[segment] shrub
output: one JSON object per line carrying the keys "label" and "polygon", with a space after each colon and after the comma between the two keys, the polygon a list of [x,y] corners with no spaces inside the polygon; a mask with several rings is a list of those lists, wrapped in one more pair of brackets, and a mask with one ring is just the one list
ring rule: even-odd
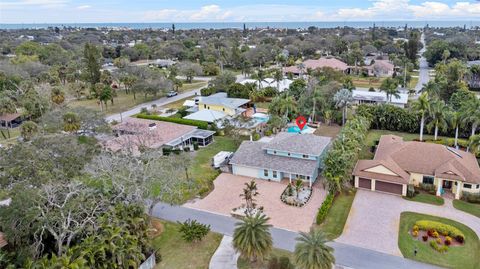
{"label": "shrub", "polygon": [[414,237],[418,237],[419,232],[414,230],[413,232],[412,230],[412,236]]}
{"label": "shrub", "polygon": [[463,233],[457,228],[440,222],[424,220],[420,220],[415,223],[419,228],[419,230],[423,230],[430,234],[430,231],[432,231],[432,235],[433,237],[433,232],[436,232],[438,238],[438,231],[442,234],[448,234],[448,236],[456,238],[457,242],[463,243],[464,239],[465,238]]}
{"label": "shrub", "polygon": [[462,200],[472,203],[480,203],[480,193],[471,193],[463,191],[462,194]]}
{"label": "shrub", "polygon": [[260,138],[260,134],[256,132],[254,132],[252,136],[253,141],[258,141]]}
{"label": "shrub", "polygon": [[425,240],[425,243],[428,239],[428,235],[423,235],[422,238],[424,242]]}
{"label": "shrub", "polygon": [[386,104],[373,106],[369,105],[360,105],[357,109],[357,115],[363,116],[371,119],[373,128],[378,129],[416,133],[419,128],[419,115],[415,112],[388,104]]}
{"label": "shrub", "polygon": [[217,89],[214,87],[206,87],[208,88],[204,88],[200,90],[201,95],[204,96],[208,96],[213,94],[217,92]]}
{"label": "shrub", "polygon": [[197,142],[194,142],[193,145],[194,150],[198,150],[199,148],[199,146]]}
{"label": "shrub", "polygon": [[330,195],[329,193],[319,209],[317,214],[316,221],[317,224],[321,224],[324,220],[329,210],[333,203],[334,197],[334,195],[330,193]]}
{"label": "shrub", "polygon": [[444,244],[448,246],[451,245],[452,241],[452,238],[448,236],[446,236],[444,242]]}
{"label": "shrub", "polygon": [[430,194],[435,195],[436,193],[436,188],[434,184],[428,184],[420,183],[419,186],[420,189]]}
{"label": "shrub", "polygon": [[437,238],[439,237],[439,233],[436,231],[435,230],[432,234],[432,237]]}
{"label": "shrub", "polygon": [[271,136],[272,135],[272,131],[270,130],[266,130],[265,132],[265,136]]}
{"label": "shrub", "polygon": [[187,125],[196,126],[201,129],[208,129],[208,123],[203,121],[185,119],[181,118],[177,118],[163,117],[155,115],[150,115],[140,114],[136,116],[138,117],[137,118],[153,120],[169,122]]}
{"label": "shrub", "polygon": [[432,229],[428,229],[427,231],[427,235],[431,237],[433,237],[433,234],[434,230]]}
{"label": "shrub", "polygon": [[436,240],[437,244],[442,244],[442,239],[441,238],[437,238]]}
{"label": "shrub", "polygon": [[189,219],[182,223],[178,222],[180,226],[179,230],[182,235],[182,239],[183,239],[187,242],[196,242],[200,241],[209,233],[210,229],[210,225],[201,224],[195,220],[191,220]]}
{"label": "shrub", "polygon": [[419,227],[416,225],[414,225],[412,229],[413,231],[417,231],[418,232],[419,231]]}
{"label": "shrub", "polygon": [[415,195],[415,189],[413,185],[414,184],[409,184],[407,188],[407,197],[413,198]]}
{"label": "shrub", "polygon": [[430,241],[430,246],[436,250],[437,251],[441,253],[446,252],[448,249],[448,247],[444,245],[439,245],[435,240],[431,240],[433,241]]}
{"label": "shrub", "polygon": [[292,263],[290,261],[288,257],[283,256],[279,258],[277,257],[272,257],[269,261],[267,269],[293,269],[294,267]]}

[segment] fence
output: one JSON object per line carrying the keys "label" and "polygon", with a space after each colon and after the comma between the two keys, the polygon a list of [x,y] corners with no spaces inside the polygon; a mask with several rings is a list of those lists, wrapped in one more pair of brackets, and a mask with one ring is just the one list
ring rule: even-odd
{"label": "fence", "polygon": [[154,268],[156,264],[155,253],[152,254],[152,255],[139,266],[138,269],[152,269]]}

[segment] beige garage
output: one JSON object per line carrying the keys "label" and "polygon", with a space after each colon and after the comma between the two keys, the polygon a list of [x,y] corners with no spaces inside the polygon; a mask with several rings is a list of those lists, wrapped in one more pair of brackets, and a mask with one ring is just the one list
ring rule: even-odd
{"label": "beige garage", "polygon": [[232,166],[233,172],[233,174],[238,175],[247,176],[245,177],[259,178],[259,172],[257,168],[253,168],[244,166],[234,165],[236,166]]}

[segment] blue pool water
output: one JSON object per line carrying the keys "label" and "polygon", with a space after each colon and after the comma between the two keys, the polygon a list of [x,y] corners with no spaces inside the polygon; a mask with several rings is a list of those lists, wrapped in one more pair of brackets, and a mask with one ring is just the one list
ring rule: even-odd
{"label": "blue pool water", "polygon": [[311,133],[315,130],[314,129],[307,126],[304,127],[303,130],[299,130],[301,129],[297,126],[290,126],[292,127],[288,127],[287,131],[291,133],[300,133],[298,132],[305,133]]}

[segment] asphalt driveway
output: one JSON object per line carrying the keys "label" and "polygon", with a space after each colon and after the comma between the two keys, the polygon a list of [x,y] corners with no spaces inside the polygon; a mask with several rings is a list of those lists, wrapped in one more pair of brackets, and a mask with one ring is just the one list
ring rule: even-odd
{"label": "asphalt driveway", "polygon": [[432,215],[451,219],[469,226],[473,230],[480,236],[480,220],[474,216],[455,209],[452,205],[451,200],[446,199],[444,206],[437,206],[423,203],[408,201],[398,196],[358,189],[342,235],[335,241],[390,254],[400,256],[402,255],[398,247],[398,237],[400,218],[401,212],[408,211]]}
{"label": "asphalt driveway", "polygon": [[[280,200],[280,196],[286,187],[287,182],[271,182],[264,180],[256,179],[259,195],[255,197],[257,205],[264,207],[264,212],[270,219],[270,223],[275,227],[297,232],[302,231],[308,232],[315,219],[316,214],[318,209],[325,198],[326,194],[324,189],[315,184],[312,196],[307,204],[302,207],[297,207],[286,205]],[[202,199],[187,203],[183,206],[229,216],[232,209],[238,207],[244,202],[240,196],[245,184],[252,179],[248,177],[238,176],[226,173],[221,173],[214,182],[214,190],[206,197]]]}

